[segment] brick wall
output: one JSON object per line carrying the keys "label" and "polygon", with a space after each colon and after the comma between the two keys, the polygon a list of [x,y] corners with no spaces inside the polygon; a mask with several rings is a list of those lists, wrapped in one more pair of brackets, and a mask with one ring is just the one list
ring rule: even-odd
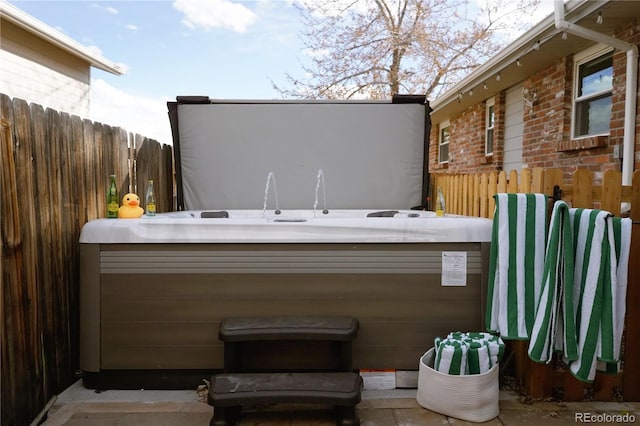
{"label": "brick wall", "polygon": [[[561,168],[567,177],[579,167],[585,167],[593,171],[598,181],[603,171],[610,170],[621,170],[621,159],[615,154],[618,150],[622,155],[626,70],[626,52],[615,51],[613,56],[614,82],[612,101],[612,115],[610,136],[571,140],[571,116],[573,85],[573,56],[565,57],[522,82],[529,102],[524,101],[523,132],[523,166],[530,167]],[[438,125],[434,125],[431,136],[430,169],[431,173],[476,173],[502,169],[504,134],[504,106],[505,92],[501,92],[496,98],[495,106],[496,116],[496,125],[493,157],[484,156],[485,102],[473,106],[450,118],[451,131],[449,164],[444,165],[437,163]],[[640,43],[640,23],[619,31],[616,37],[636,44]],[[640,108],[637,108],[636,124],[635,169],[640,165]]]}
{"label": "brick wall", "polygon": [[431,133],[430,170],[435,173],[441,172],[458,173],[475,173],[485,171],[499,170],[496,165],[502,163],[502,142],[504,138],[504,126],[500,124],[504,123],[504,99],[500,105],[498,99],[505,97],[501,93],[496,99],[494,110],[496,114],[494,136],[494,156],[485,156],[485,125],[486,103],[483,102],[465,110],[450,122],[451,139],[449,149],[449,164],[438,164],[439,126],[434,126]]}

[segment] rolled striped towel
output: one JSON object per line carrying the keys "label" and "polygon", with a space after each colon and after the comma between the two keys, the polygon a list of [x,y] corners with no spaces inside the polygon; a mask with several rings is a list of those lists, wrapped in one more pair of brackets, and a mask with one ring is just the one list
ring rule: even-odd
{"label": "rolled striped towel", "polygon": [[502,357],[504,352],[504,343],[500,337],[489,333],[479,332],[468,332],[467,335],[471,341],[475,341],[487,346],[489,351],[490,359],[490,369],[493,365],[498,364]]}
{"label": "rolled striped towel", "polygon": [[467,355],[468,346],[463,342],[459,340],[451,339],[446,338],[438,342],[434,364],[434,368],[435,370],[445,374],[456,375],[464,375],[466,371]]}
{"label": "rolled striped towel", "polygon": [[493,365],[491,361],[491,356],[488,343],[483,343],[476,341],[471,341],[469,344],[469,348],[467,352],[467,367],[466,374],[472,375],[473,374],[480,374],[490,370]]}
{"label": "rolled striped towel", "polygon": [[492,241],[490,255],[486,322],[488,331],[500,334],[503,339],[529,339],[533,325],[543,275],[546,234],[547,197],[543,194],[495,194],[496,206],[493,222]]}
{"label": "rolled striped towel", "polygon": [[475,333],[452,332],[448,334],[446,338],[442,339],[438,337],[434,340],[435,354],[434,369],[442,373],[456,375],[482,374],[488,371],[499,362],[504,351],[504,344],[500,337],[481,332]]}
{"label": "rolled striped towel", "polygon": [[529,344],[528,353],[530,358],[538,362],[551,362],[554,351],[563,351],[565,360],[573,360],[578,359],[575,324],[574,291],[574,245],[568,204],[563,201],[557,201],[554,205],[551,218],[545,258],[541,289],[541,293]]}

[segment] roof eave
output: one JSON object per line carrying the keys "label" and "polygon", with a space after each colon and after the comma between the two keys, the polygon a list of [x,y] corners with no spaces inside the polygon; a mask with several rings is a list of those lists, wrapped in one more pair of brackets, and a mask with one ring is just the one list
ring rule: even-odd
{"label": "roof eave", "polygon": [[0,10],[2,18],[56,46],[85,61],[94,67],[116,75],[123,75],[125,72],[121,67],[105,58],[90,51],[87,47],[82,45],[69,37],[22,11],[4,0],[0,0]]}
{"label": "roof eave", "polygon": [[[453,105],[457,105],[456,110],[460,110],[475,103],[466,94],[489,81],[493,82],[493,95],[517,82],[509,80],[507,75],[502,75],[502,83],[495,83],[495,76],[505,72],[510,67],[533,50],[536,43],[541,40],[548,40],[561,33],[555,26],[554,14],[552,13],[545,18],[510,44],[496,55],[492,57],[445,93],[429,103],[433,110],[432,117],[438,118],[438,112],[443,109],[451,110]],[[585,15],[602,6],[606,1],[591,2],[587,0],[572,0],[565,3],[566,16],[573,14],[578,18]],[[540,49],[544,49],[544,43],[541,44]]]}

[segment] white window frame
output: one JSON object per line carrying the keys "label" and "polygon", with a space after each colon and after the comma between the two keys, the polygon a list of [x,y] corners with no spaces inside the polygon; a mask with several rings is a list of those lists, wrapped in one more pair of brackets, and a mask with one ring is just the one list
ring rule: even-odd
{"label": "white window frame", "polygon": [[[446,164],[449,162],[450,154],[450,139],[451,135],[450,128],[450,123],[449,119],[444,121],[439,124],[438,137],[438,164]],[[442,147],[446,145],[447,149],[447,153],[446,160],[442,160]],[[448,139],[445,141],[443,141],[443,130],[448,129]]]}
{"label": "white window frame", "polygon": [[591,61],[600,57],[611,53],[614,49],[603,44],[599,44],[578,53],[574,57],[573,87],[572,104],[571,131],[572,139],[577,139],[604,135],[608,136],[610,131],[601,133],[582,135],[577,135],[577,124],[578,104],[603,95],[607,93],[613,94],[613,88],[598,92],[582,97],[578,97],[580,86],[580,67]]}
{"label": "white window frame", "polygon": [[[486,101],[485,112],[485,133],[484,137],[485,147],[485,156],[492,156],[494,151],[495,145],[495,98],[491,98]],[[489,150],[488,142],[491,136],[491,150]],[[493,109],[493,114],[489,113]]]}

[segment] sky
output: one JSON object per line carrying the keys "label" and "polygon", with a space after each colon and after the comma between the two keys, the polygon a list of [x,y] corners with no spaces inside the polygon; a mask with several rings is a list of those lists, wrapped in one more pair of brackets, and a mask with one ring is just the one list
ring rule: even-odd
{"label": "sky", "polygon": [[[119,76],[94,68],[91,72],[91,120],[118,127],[170,144],[172,138],[168,119],[166,102],[175,100],[176,96],[203,95],[215,99],[279,99],[283,96],[272,86],[287,87],[286,73],[302,78],[302,65],[308,56],[300,37],[302,27],[298,11],[291,0],[141,0],[115,1],[81,0],[8,0],[15,6],[121,67],[126,73]],[[532,19],[533,25],[553,11],[553,0],[541,0],[541,7]]]}

